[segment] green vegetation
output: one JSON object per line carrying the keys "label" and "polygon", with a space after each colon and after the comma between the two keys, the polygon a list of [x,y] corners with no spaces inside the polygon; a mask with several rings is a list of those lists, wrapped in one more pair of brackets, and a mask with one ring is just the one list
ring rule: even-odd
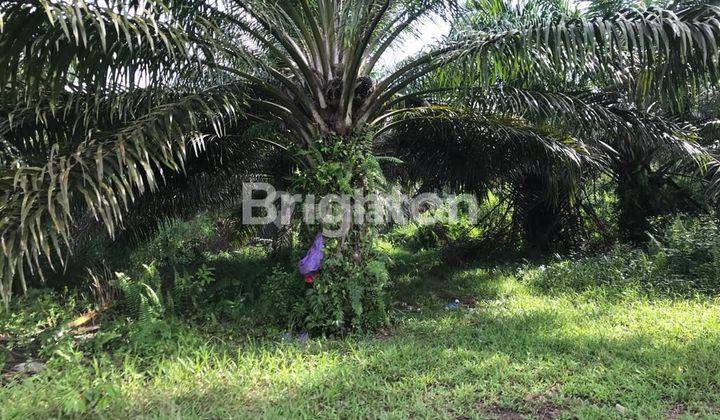
{"label": "green vegetation", "polygon": [[[720,285],[706,263],[706,250],[720,243],[718,227],[709,221],[680,218],[657,233],[658,248],[650,252],[619,250],[600,256],[519,264],[476,263],[460,268],[442,263],[443,247],[400,247],[388,240],[421,232],[409,226],[382,238],[377,247],[391,264],[391,326],[377,332],[335,337],[311,336],[307,340],[278,326],[277,319],[263,315],[290,310],[281,291],[274,289],[254,297],[242,293],[238,281],[246,279],[248,266],[259,270],[268,262],[260,249],[208,255],[208,268],[183,278],[196,289],[194,301],[175,298],[175,311],[162,306],[163,298],[144,300],[144,316],[121,306],[103,313],[83,327],[68,327],[68,322],[91,309],[82,297],[70,292],[37,291],[13,303],[13,310],[0,317],[1,338],[8,349],[1,355],[9,367],[27,356],[46,361],[44,371],[34,375],[4,373],[0,396],[3,418],[63,416],[238,417],[401,417],[480,418],[514,416],[545,417],[673,417],[685,415],[720,416],[720,300],[714,293]],[[231,304],[215,295],[216,288],[235,283],[236,297]],[[695,285],[680,286],[680,278],[703,278],[704,293],[688,293]],[[280,287],[278,270],[266,270],[266,286]],[[700,272],[687,273],[679,258],[693,262]],[[123,291],[125,296],[148,296],[147,289]],[[132,284],[153,284],[147,271]],[[682,250],[669,247],[684,243]]]}
{"label": "green vegetation", "polygon": [[[288,418],[637,418],[720,417],[720,4],[713,0],[0,0],[0,418]],[[408,37],[426,33],[429,20],[443,21],[448,30],[413,53],[406,50]]]}
{"label": "green vegetation", "polygon": [[[5,311],[18,292],[45,285],[44,274],[63,272],[74,250],[105,232],[113,240],[149,235],[164,218],[191,217],[203,210],[236,209],[243,198],[242,182],[267,181],[277,189],[307,195],[362,193],[366,197],[400,184],[405,192],[470,192],[482,200],[499,199],[484,243],[500,240],[539,253],[577,248],[588,232],[587,222],[603,225],[595,209],[600,194],[614,191],[619,238],[643,246],[651,218],[683,210],[702,212],[709,209],[691,193],[711,193],[719,185],[715,154],[716,87],[720,81],[720,7],[693,0],[645,2],[638,0],[576,2],[536,0],[5,0],[0,3],[0,277],[0,297]],[[384,292],[388,278],[384,261],[372,252],[376,232],[365,219],[341,226],[338,239],[325,237],[328,253],[321,283],[296,308],[308,330],[341,333],[375,329],[388,323]],[[408,57],[396,58],[406,39],[435,17],[450,25],[448,34]],[[297,213],[282,226],[306,245],[319,228],[337,230],[340,205],[332,203],[313,232],[306,232]],[[173,307],[174,261],[159,261],[157,269],[167,306]],[[368,204],[352,195],[349,203],[368,211]],[[281,249],[282,232],[274,232],[273,245]],[[66,285],[80,277],[55,278]],[[94,268],[79,258],[77,268]],[[125,269],[108,263],[110,271]]]}

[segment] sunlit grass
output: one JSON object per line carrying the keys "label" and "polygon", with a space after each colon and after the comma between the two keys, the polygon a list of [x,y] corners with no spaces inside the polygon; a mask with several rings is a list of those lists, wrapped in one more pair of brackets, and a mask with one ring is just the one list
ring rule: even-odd
{"label": "sunlit grass", "polygon": [[[714,298],[678,299],[650,297],[631,289],[607,294],[563,292],[540,294],[514,272],[470,269],[434,279],[436,286],[443,277],[445,290],[455,291],[465,301],[472,296],[476,302],[456,310],[444,310],[442,301],[433,306],[427,297],[406,293],[420,299],[407,302],[411,309],[395,312],[395,325],[377,335],[348,337],[341,340],[312,339],[305,343],[284,340],[275,334],[251,338],[227,325],[212,325],[206,330],[174,320],[159,321],[132,335],[110,353],[73,350],[71,346],[57,348],[45,372],[31,378],[12,382],[0,389],[2,418],[69,415],[175,417],[389,417],[478,418],[510,416],[661,417],[683,414],[717,416],[720,403],[720,301]],[[437,291],[436,296],[452,293]]]}

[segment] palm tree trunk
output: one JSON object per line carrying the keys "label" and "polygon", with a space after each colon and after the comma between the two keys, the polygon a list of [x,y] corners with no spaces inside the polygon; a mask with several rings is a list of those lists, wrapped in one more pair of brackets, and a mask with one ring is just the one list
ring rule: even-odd
{"label": "palm tree trunk", "polygon": [[617,165],[618,171],[618,180],[616,189],[618,202],[618,227],[623,239],[628,242],[635,245],[641,245],[646,243],[648,239],[647,233],[651,227],[650,218],[657,213],[656,202],[660,193],[651,180],[651,174],[648,166],[626,162],[622,162]]}
{"label": "palm tree trunk", "polygon": [[[375,227],[366,221],[347,218],[355,214],[358,206],[368,209],[366,204],[355,202],[357,191],[368,194],[377,190],[382,176],[379,165],[371,152],[369,141],[372,137],[365,134],[343,136],[329,135],[319,143],[319,156],[315,159],[316,163],[298,176],[298,184],[302,192],[315,194],[318,200],[329,194],[335,194],[351,205],[352,215],[344,214],[338,219],[315,226],[322,230],[340,235],[325,235],[324,257],[322,268],[311,290],[307,292],[307,304],[306,329],[324,332],[345,332],[351,330],[372,330],[387,322],[387,315],[384,291],[388,276],[385,266],[374,249]],[[338,210],[347,212],[347,208]]]}
{"label": "palm tree trunk", "polygon": [[544,253],[556,248],[561,245],[563,216],[562,207],[565,196],[553,198],[548,190],[548,182],[539,174],[527,174],[518,187],[521,198],[515,203],[518,207],[517,211],[518,223],[521,228],[524,244],[528,250]]}

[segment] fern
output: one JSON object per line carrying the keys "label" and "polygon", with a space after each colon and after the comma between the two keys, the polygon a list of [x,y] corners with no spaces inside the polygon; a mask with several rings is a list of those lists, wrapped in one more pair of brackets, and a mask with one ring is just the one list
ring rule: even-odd
{"label": "fern", "polygon": [[139,280],[134,280],[124,273],[116,273],[117,281],[117,286],[121,293],[121,303],[122,307],[130,317],[141,322],[145,322],[160,318],[164,315],[165,307],[159,293],[160,288],[159,284],[160,282],[155,265],[143,265],[145,271]]}

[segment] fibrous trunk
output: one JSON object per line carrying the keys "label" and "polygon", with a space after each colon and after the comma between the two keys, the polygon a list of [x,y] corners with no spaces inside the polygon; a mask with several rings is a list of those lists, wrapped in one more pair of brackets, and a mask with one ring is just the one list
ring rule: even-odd
{"label": "fibrous trunk", "polygon": [[571,230],[571,226],[565,226],[572,221],[566,219],[568,207],[568,193],[563,186],[556,185],[551,188],[549,179],[545,176],[534,174],[526,174],[521,181],[515,188],[517,210],[516,217],[522,231],[523,240],[526,248],[533,251],[544,252],[562,247],[568,239],[565,234],[567,230]]}
{"label": "fibrous trunk", "polygon": [[370,145],[371,136],[367,134],[355,134],[346,136],[332,135],[321,138],[313,155],[313,164],[297,176],[297,189],[306,194],[314,194],[318,201],[329,194],[335,194],[338,199],[331,208],[329,217],[315,224],[303,227],[309,239],[319,231],[325,231],[325,257],[319,274],[306,294],[306,308],[305,329],[326,332],[343,332],[351,330],[371,330],[387,322],[387,314],[384,290],[389,277],[384,264],[374,249],[375,226],[359,215],[367,213],[367,205],[357,199],[377,191],[382,181],[380,168],[371,152]]}
{"label": "fibrous trunk", "polygon": [[651,229],[650,218],[657,213],[657,201],[659,193],[659,189],[652,180],[650,170],[644,166],[625,163],[619,165],[617,189],[618,207],[618,228],[625,241],[637,245],[641,245],[648,241],[647,232]]}

